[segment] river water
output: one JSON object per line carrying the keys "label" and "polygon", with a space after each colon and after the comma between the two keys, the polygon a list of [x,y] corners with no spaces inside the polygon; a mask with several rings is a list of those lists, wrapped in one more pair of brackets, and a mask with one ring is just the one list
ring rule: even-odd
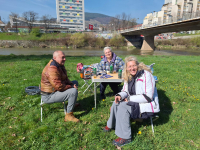
{"label": "river water", "polygon": [[[31,48],[0,48],[0,55],[8,55],[12,54],[17,55],[38,55],[51,54],[56,50],[62,50],[65,54],[67,56],[99,56],[103,55],[103,50],[101,49],[57,49]],[[180,50],[164,50],[146,51],[142,51],[138,49],[133,50],[119,49],[114,49],[113,52],[114,52],[118,55],[172,55],[170,56],[177,55],[194,55],[198,56],[200,55],[200,51],[184,50],[186,51]]]}

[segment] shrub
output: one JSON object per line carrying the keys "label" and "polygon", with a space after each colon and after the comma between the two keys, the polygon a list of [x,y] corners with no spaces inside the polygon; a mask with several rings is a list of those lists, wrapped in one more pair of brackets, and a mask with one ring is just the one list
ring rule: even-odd
{"label": "shrub", "polygon": [[65,39],[64,37],[65,41],[64,44],[65,46],[69,46],[70,44],[70,40],[71,34],[66,34]]}
{"label": "shrub", "polygon": [[113,36],[110,40],[108,44],[110,45],[108,46],[120,47],[121,46],[125,46],[126,44],[125,38],[119,34],[117,34]]}
{"label": "shrub", "polygon": [[183,39],[179,38],[174,41],[178,44],[175,45],[188,45],[190,43],[187,41],[190,41],[190,39]]}
{"label": "shrub", "polygon": [[96,43],[96,47],[100,48],[105,47],[105,43],[106,43],[104,38],[102,37],[97,37],[96,40],[97,38]]}
{"label": "shrub", "polygon": [[160,40],[155,40],[155,43],[154,41],[155,46],[162,45],[162,41]]}
{"label": "shrub", "polygon": [[194,37],[196,38],[192,38],[191,41],[192,45],[195,46],[200,47],[200,37]]}
{"label": "shrub", "polygon": [[86,41],[85,36],[87,36],[83,33],[76,33],[72,35],[71,35],[70,39],[70,43],[73,47],[74,48],[82,47],[85,46],[86,42],[84,41]]}
{"label": "shrub", "polygon": [[87,35],[85,36],[86,40],[86,44],[87,42],[90,47],[95,47],[96,45],[97,38],[96,38],[95,34],[88,33],[84,35]]}
{"label": "shrub", "polygon": [[172,45],[172,41],[170,40],[160,40],[162,41],[162,45]]}
{"label": "shrub", "polygon": [[177,38],[179,39],[175,39],[171,40],[173,39],[167,40],[155,40],[155,46],[162,45],[177,46],[179,45],[180,47],[180,45],[185,46],[187,47],[191,45],[191,42],[193,45],[197,46],[195,45],[197,44],[199,40],[197,39],[198,40],[194,39],[193,42],[193,44],[191,41],[191,39],[187,39]]}
{"label": "shrub", "polygon": [[41,35],[40,30],[40,28],[33,28],[31,31],[31,35],[33,35],[37,37],[39,37]]}

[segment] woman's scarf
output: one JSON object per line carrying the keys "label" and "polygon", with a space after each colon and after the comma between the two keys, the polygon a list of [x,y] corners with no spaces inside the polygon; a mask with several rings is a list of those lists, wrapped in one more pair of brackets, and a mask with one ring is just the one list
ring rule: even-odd
{"label": "woman's scarf", "polygon": [[137,71],[136,75],[132,77],[131,81],[128,82],[128,91],[130,95],[136,95],[135,84],[135,82],[136,78],[137,78],[144,74],[144,70],[139,70],[141,71]]}

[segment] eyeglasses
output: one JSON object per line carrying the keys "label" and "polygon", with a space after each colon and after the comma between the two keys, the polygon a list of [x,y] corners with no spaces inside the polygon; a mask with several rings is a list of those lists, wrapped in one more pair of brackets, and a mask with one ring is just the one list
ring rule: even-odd
{"label": "eyeglasses", "polygon": [[107,54],[111,53],[111,51],[110,51],[108,52],[104,53]]}

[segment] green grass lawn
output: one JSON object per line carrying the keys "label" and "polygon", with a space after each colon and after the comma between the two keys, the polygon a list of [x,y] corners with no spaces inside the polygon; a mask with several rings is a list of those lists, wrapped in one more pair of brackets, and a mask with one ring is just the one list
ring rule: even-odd
{"label": "green grass lawn", "polygon": [[[112,141],[117,138],[113,130],[107,134],[102,131],[109,117],[109,109],[113,101],[113,97],[109,87],[105,90],[107,98],[104,101],[99,99],[99,87],[97,90],[97,109],[94,109],[94,95],[90,92],[82,93],[85,89],[80,88],[84,83],[76,71],[76,67],[77,63],[81,62],[88,65],[100,61],[100,57],[66,57],[66,67],[70,80],[79,80],[79,91],[78,102],[82,105],[75,109],[75,116],[81,120],[81,123],[64,122],[63,103],[45,104],[43,108],[43,122],[40,122],[40,95],[29,96],[25,92],[25,87],[30,86],[38,86],[40,83],[42,70],[52,56],[48,55],[34,56],[19,56],[11,55],[9,56],[0,56],[0,124],[1,128],[0,133],[0,149],[30,149],[34,150],[41,149],[57,149],[61,150],[66,149],[73,150],[71,149],[108,150],[117,149],[112,145]],[[155,63],[154,70],[154,75],[157,75],[159,81],[157,85],[160,103],[161,112],[159,114],[160,118],[154,122],[155,136],[152,136],[152,132],[149,120],[142,123],[132,122],[132,136],[133,142],[121,148],[131,150],[133,149],[167,149],[177,150],[200,149],[200,130],[199,126],[200,122],[199,118],[200,110],[199,100],[200,98],[200,56],[138,56],[139,60],[147,64]],[[125,55],[120,57],[124,59]]]}

